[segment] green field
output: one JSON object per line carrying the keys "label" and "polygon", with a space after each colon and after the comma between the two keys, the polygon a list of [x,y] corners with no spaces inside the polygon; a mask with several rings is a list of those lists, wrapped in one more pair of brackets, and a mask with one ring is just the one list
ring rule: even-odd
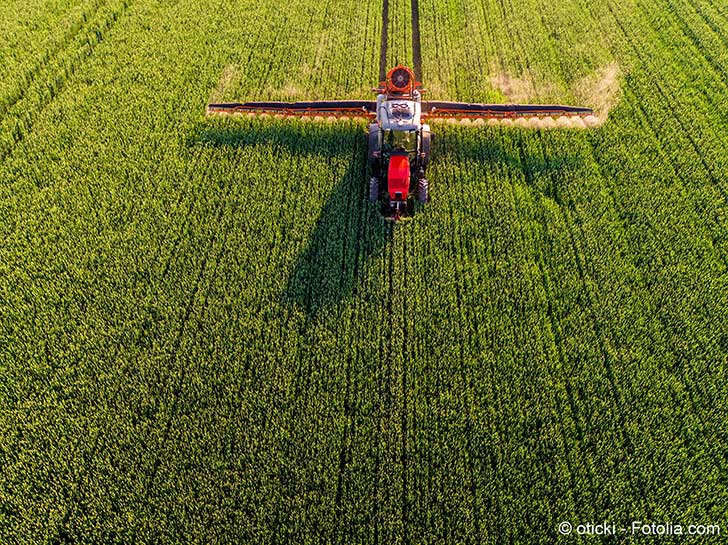
{"label": "green field", "polygon": [[[728,6],[715,0],[603,0],[418,0],[423,82],[433,100],[572,102],[595,108],[607,121],[596,129],[555,131],[438,125],[430,168],[431,202],[407,222],[389,224],[367,200],[365,120],[328,123],[241,117],[223,119],[204,116],[208,100],[371,98],[379,73],[382,27],[386,23],[388,65],[413,63],[411,0],[389,0],[385,22],[382,0],[292,0],[3,0],[0,14],[0,544],[160,543],[427,544],[726,543],[728,531]],[[723,536],[560,536],[560,522],[719,524]]]}

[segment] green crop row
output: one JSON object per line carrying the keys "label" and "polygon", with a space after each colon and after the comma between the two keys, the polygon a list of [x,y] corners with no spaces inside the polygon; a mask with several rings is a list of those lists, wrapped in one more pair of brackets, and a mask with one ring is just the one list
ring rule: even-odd
{"label": "green crop row", "polygon": [[[547,448],[548,456],[519,466],[526,471],[508,470],[509,484],[491,487],[492,457],[462,472],[457,486],[474,474],[488,494],[474,487],[472,503],[453,502],[448,511],[476,508],[487,511],[514,498],[519,524],[506,529],[495,516],[470,534],[474,542],[552,543],[559,520],[630,519],[635,516],[677,519],[688,511],[703,519],[720,520],[722,516],[712,499],[724,495],[720,481],[722,420],[726,399],[719,384],[725,380],[726,328],[725,198],[720,174],[723,149],[719,92],[721,63],[709,40],[713,35],[684,2],[672,5],[611,4],[599,7],[567,3],[547,10],[571,15],[575,23],[566,27],[572,36],[592,32],[592,52],[578,55],[578,48],[563,47],[556,55],[548,46],[557,28],[534,32],[541,23],[522,19],[544,11],[537,7],[491,19],[488,28],[511,27],[491,35],[491,43],[511,39],[507,52],[522,51],[521,64],[505,59],[502,70],[528,82],[539,99],[560,88],[567,101],[576,74],[582,77],[601,64],[614,62],[620,65],[622,94],[605,127],[592,132],[539,133],[498,131],[477,135],[442,127],[438,139],[440,145],[465,148],[432,166],[433,200],[452,200],[475,216],[477,227],[458,240],[473,241],[482,232],[492,247],[494,230],[489,217],[470,211],[488,208],[476,195],[500,195],[504,189],[474,190],[467,182],[493,178],[510,180],[518,214],[504,223],[519,236],[494,254],[509,263],[518,241],[528,241],[526,253],[515,262],[532,263],[527,269],[536,289],[529,302],[542,305],[537,314],[545,321],[535,326],[522,318],[515,327],[545,341],[546,359],[531,354],[522,363],[532,374],[518,381],[506,407],[537,406],[523,412],[527,429],[561,428],[561,445],[545,435],[526,451],[534,455]],[[429,69],[454,97],[474,85],[464,75],[475,73],[489,55],[463,35],[461,49],[450,43],[452,63]],[[431,46],[469,29],[456,21],[477,19],[476,6],[442,4],[428,13],[439,25],[422,39]],[[470,433],[471,443],[497,442],[494,457],[510,456],[521,448],[503,445],[503,435],[524,447],[529,441],[513,423],[500,432]],[[488,100],[501,82],[480,78],[480,94],[465,94],[470,100]],[[471,398],[470,414],[487,412],[493,401],[487,396]],[[516,315],[520,305],[512,298],[497,314]],[[484,265],[469,266],[465,279],[493,270]],[[477,254],[476,246],[456,256],[458,262]],[[508,210],[501,204],[491,209],[490,216],[501,216]],[[527,385],[541,377],[543,387],[532,392]],[[568,470],[563,475],[546,470],[554,465]],[[705,36],[705,45],[690,42],[694,35]],[[479,308],[467,324],[488,312]],[[490,359],[502,360],[502,344]],[[468,335],[481,345],[488,336]],[[502,412],[493,417],[498,423],[507,421]],[[559,29],[559,44],[568,37]],[[461,213],[453,224],[464,225]]]}

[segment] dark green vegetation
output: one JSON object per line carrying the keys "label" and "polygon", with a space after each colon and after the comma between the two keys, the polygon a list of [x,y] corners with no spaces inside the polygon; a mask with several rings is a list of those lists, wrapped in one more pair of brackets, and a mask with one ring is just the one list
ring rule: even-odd
{"label": "dark green vegetation", "polygon": [[[0,502],[1,543],[183,542],[290,543],[620,543],[634,540],[558,537],[559,521],[716,523],[728,532],[728,117],[728,9],[706,0],[667,0],[520,2],[419,0],[424,82],[436,99],[502,100],[520,92],[532,100],[601,100],[582,91],[579,83],[608,66],[619,66],[621,97],[604,126],[594,131],[535,132],[482,127],[438,127],[430,174],[433,202],[410,222],[391,229],[365,200],[366,150],[361,121],[330,124],[202,117],[209,98],[365,98],[378,73],[382,2],[287,2],[181,0],[7,1],[0,7]],[[389,0],[389,63],[411,60],[410,1]]]}

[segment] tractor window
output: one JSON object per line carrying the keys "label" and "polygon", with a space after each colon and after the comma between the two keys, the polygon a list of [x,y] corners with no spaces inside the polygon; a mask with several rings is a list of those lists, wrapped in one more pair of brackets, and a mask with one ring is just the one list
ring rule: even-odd
{"label": "tractor window", "polygon": [[385,141],[391,151],[397,151],[416,152],[416,131],[408,131],[386,130],[385,133]]}

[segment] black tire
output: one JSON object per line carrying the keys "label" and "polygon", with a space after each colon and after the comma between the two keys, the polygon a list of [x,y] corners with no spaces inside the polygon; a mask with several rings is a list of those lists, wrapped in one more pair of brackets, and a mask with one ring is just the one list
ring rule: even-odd
{"label": "black tire", "polygon": [[381,166],[381,143],[380,128],[377,123],[369,124],[368,135],[368,162],[373,176],[378,176]]}
{"label": "black tire", "polygon": [[420,164],[422,168],[426,168],[429,164],[431,144],[433,135],[430,130],[429,125],[423,125],[421,133],[420,146]]}
{"label": "black tire", "polygon": [[417,194],[417,198],[418,202],[423,204],[429,202],[429,184],[427,178],[420,178],[418,181]]}
{"label": "black tire", "polygon": [[369,191],[369,198],[370,202],[377,202],[379,198],[379,179],[373,176],[370,178]]}

